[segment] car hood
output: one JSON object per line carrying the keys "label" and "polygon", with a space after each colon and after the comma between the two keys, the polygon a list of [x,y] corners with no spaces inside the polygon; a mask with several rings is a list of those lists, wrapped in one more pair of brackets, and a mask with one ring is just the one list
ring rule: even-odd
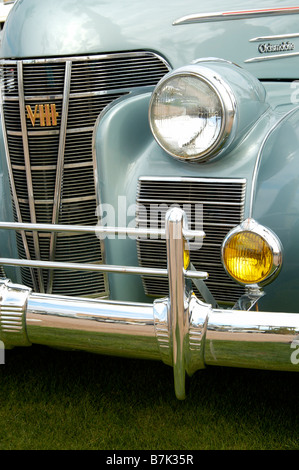
{"label": "car hood", "polygon": [[[201,57],[219,57],[236,63],[248,69],[259,78],[296,78],[298,68],[299,38],[296,34],[299,14],[290,9],[299,6],[299,2],[272,0],[269,5],[268,0],[253,0],[250,4],[250,11],[244,11],[244,2],[238,1],[226,2],[223,15],[223,2],[219,0],[212,0],[204,2],[174,0],[170,1],[153,0],[147,4],[140,0],[52,0],[48,3],[37,0],[18,0],[14,6],[6,22],[2,44],[2,58],[20,58],[51,57],[100,53],[129,50],[155,50],[165,57],[174,69]],[[181,19],[191,15],[200,16],[194,21],[185,21]],[[227,12],[233,13],[230,17]]]}

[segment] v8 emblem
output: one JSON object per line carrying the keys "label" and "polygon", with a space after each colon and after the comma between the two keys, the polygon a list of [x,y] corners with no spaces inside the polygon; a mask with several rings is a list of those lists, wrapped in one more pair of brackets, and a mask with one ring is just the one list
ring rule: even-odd
{"label": "v8 emblem", "polygon": [[56,104],[41,104],[39,105],[35,105],[34,112],[32,110],[30,105],[26,105],[27,115],[27,119],[30,119],[32,126],[34,127],[37,120],[39,119],[40,126],[44,127],[57,126],[57,120],[58,114],[56,111]]}

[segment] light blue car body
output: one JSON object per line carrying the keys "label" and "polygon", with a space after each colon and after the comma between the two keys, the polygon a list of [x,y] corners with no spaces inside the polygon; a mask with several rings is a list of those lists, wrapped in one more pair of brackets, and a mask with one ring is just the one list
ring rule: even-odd
{"label": "light blue car body", "polygon": [[[277,277],[264,288],[264,295],[259,295],[258,310],[244,315],[230,298],[216,305],[198,302],[193,295],[184,303],[178,287],[181,271],[168,267],[169,280],[175,270],[178,277],[170,282],[170,299],[160,301],[148,295],[140,275],[109,272],[109,295],[106,303],[72,298],[68,300],[46,294],[31,294],[27,288],[0,282],[4,300],[0,312],[0,338],[9,345],[26,345],[36,343],[102,352],[106,348],[110,355],[114,346],[117,354],[157,359],[160,353],[164,363],[174,366],[175,387],[178,398],[185,398],[184,376],[208,364],[298,370],[297,350],[299,329],[298,318],[299,306],[299,44],[299,2],[271,0],[246,2],[232,0],[224,4],[219,0],[204,1],[153,0],[147,4],[139,0],[17,0],[6,21],[1,46],[1,62],[6,68],[6,95],[2,103],[4,111],[16,105],[16,97],[9,94],[21,86],[23,64],[76,61],[92,62],[93,57],[102,56],[104,61],[120,56],[138,55],[141,51],[156,58],[171,71],[196,63],[210,68],[224,78],[236,97],[239,112],[236,116],[233,141],[211,160],[192,162],[175,159],[157,143],[149,124],[149,106],[156,84],[136,86],[128,93],[118,97],[97,114],[93,127],[92,153],[95,163],[96,192],[102,207],[113,207],[116,226],[131,226],[135,209],[137,189],[142,178],[174,183],[183,180],[223,181],[228,185],[229,180],[246,182],[242,219],[252,219],[275,234],[282,245],[282,267]],[[135,238],[107,237],[102,241],[103,264],[110,266],[140,268],[139,248]],[[4,125],[0,135],[0,222],[16,222],[10,187],[11,172],[7,156],[7,137]],[[24,284],[18,263],[10,264],[7,259],[25,258],[18,252],[15,234],[2,225],[0,251],[6,277],[18,284]],[[31,132],[29,112],[37,114],[34,99],[28,91],[26,98],[28,115],[23,111],[24,155],[27,138]],[[16,305],[13,321],[18,322],[19,337],[10,325],[12,305]],[[17,164],[14,169],[16,178],[25,165]],[[154,251],[158,270],[161,254]],[[9,131],[8,136],[20,136],[20,131]],[[45,96],[45,103],[54,100],[54,96]],[[284,349],[282,366],[280,358],[280,347]],[[78,115],[80,115],[80,93],[78,93]],[[41,104],[40,113],[50,104]],[[235,339],[233,354],[230,342]],[[119,203],[125,200],[125,208]]]}
{"label": "light blue car body", "polygon": [[[157,52],[175,69],[200,58],[215,57],[236,63],[262,81],[267,94],[263,111],[235,148],[207,164],[189,164],[175,161],[158,146],[151,133],[148,121],[148,107],[151,93],[147,90],[114,102],[97,123],[95,134],[96,154],[101,181],[101,202],[117,206],[118,195],[126,195],[129,203],[134,204],[138,177],[143,175],[246,178],[248,184],[245,206],[245,217],[249,210],[251,182],[258,155],[261,151],[252,216],[275,232],[281,240],[284,251],[284,264],[278,279],[266,289],[267,294],[262,301],[265,309],[296,312],[298,303],[299,252],[296,248],[298,237],[298,148],[298,114],[296,110],[288,117],[283,118],[265,144],[263,140],[270,128],[282,118],[283,114],[296,107],[299,96],[296,92],[298,73],[298,56],[285,57],[282,51],[277,59],[252,62],[247,60],[263,55],[258,51],[258,45],[270,43],[265,40],[252,41],[252,38],[290,34],[297,31],[298,15],[267,16],[226,21],[215,21],[173,25],[175,21],[189,14],[223,11],[223,2],[159,2],[155,0],[145,7],[142,1],[53,1],[48,3],[31,0],[18,0],[6,22],[2,48],[2,58],[30,58],[87,55],[118,51],[147,50]],[[110,275],[110,290],[112,298],[128,300],[144,298],[141,282],[135,276],[122,278]],[[135,241],[107,241],[106,249],[107,261],[118,265],[137,264]],[[6,221],[10,202],[7,178],[3,177],[2,184],[3,197],[8,202],[1,207]],[[225,7],[226,11],[242,10],[247,6],[241,2],[229,2]],[[289,39],[294,45],[294,53],[299,49],[299,37]],[[285,2],[271,2],[271,8],[283,7]],[[8,248],[13,256],[15,249],[10,236]],[[260,9],[260,2],[251,2],[250,9]],[[5,175],[5,158],[0,161]],[[293,1],[285,7],[297,6]],[[3,246],[8,243],[4,234]]]}

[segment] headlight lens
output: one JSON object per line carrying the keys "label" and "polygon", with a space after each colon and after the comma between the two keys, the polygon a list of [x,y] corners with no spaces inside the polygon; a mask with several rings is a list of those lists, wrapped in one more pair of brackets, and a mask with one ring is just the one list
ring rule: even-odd
{"label": "headlight lens", "polygon": [[198,73],[178,71],[163,79],[159,84],[153,94],[150,106],[150,123],[153,134],[160,146],[175,158],[187,160],[204,161],[212,157],[222,148],[232,129],[235,105],[232,93],[229,92],[220,79],[217,81],[215,76],[207,77]]}
{"label": "headlight lens", "polygon": [[228,234],[223,244],[222,251],[222,257],[224,266],[229,275],[238,282],[246,285],[257,284],[264,284],[271,281],[278,272],[281,266],[282,259],[281,246],[277,237],[268,229],[258,224],[250,218],[244,224],[238,227]]}

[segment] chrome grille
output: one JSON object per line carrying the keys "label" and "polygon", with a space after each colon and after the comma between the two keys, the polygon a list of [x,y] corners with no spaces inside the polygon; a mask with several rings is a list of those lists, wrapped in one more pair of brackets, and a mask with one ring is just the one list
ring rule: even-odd
{"label": "chrome grille", "polygon": [[[97,171],[93,150],[93,130],[99,114],[112,102],[139,87],[154,86],[169,71],[169,67],[163,59],[151,52],[128,52],[93,56],[50,59],[6,60],[1,61],[2,100],[8,169],[9,170],[15,220],[19,222],[82,225],[97,225],[96,207],[99,202],[95,179]],[[17,232],[17,245],[20,258],[83,263],[104,263],[102,243],[93,235],[69,235],[27,232]],[[67,295],[105,296],[108,292],[106,276],[101,273],[80,271],[75,272],[21,268],[23,282],[35,290]]]}
{"label": "chrome grille", "polygon": [[[206,283],[214,297],[220,303],[234,303],[243,292],[243,288],[232,281],[227,275],[222,265],[220,250],[223,239],[232,227],[236,226],[243,220],[245,192],[246,186],[245,180],[233,179],[185,178],[142,177],[139,181],[137,196],[137,208],[136,219],[139,227],[156,228],[164,228],[165,215],[168,208],[174,204],[184,209],[188,217],[188,226],[192,229],[203,229],[206,236],[200,249],[191,249],[190,254],[192,264],[199,271],[206,271],[210,274]],[[137,244],[138,258],[141,266],[146,267],[167,268],[166,249],[166,244],[164,240],[138,239]],[[167,279],[150,277],[143,277],[143,283],[146,294],[150,296],[161,297],[168,294],[168,288]],[[200,215],[203,219],[203,223],[198,226]],[[201,297],[197,289],[193,286],[196,293]]]}

